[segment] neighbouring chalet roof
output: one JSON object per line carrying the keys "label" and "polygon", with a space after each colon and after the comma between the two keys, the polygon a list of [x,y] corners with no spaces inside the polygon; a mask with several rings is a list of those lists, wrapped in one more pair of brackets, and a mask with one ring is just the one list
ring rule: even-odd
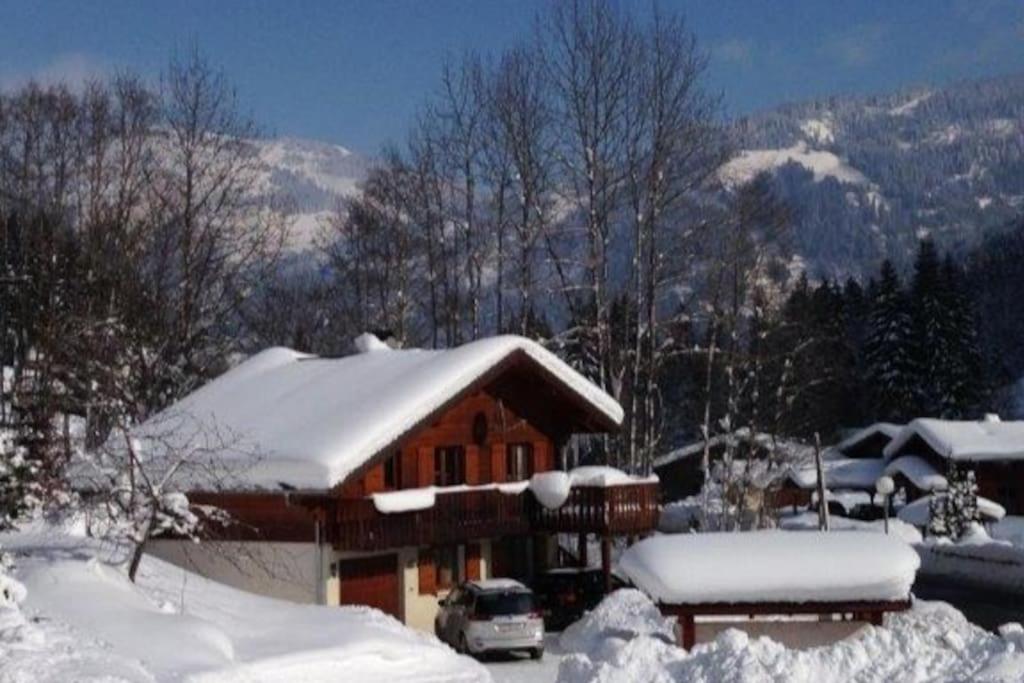
{"label": "neighbouring chalet roof", "polygon": [[[880,457],[883,448],[899,433],[903,426],[896,424],[884,422],[879,422],[860,429],[853,433],[836,445],[834,449],[847,456],[852,457]],[[872,451],[868,456],[858,453],[866,449]],[[873,451],[877,447],[877,452]]]}
{"label": "neighbouring chalet roof", "polygon": [[912,421],[889,443],[884,452],[885,456],[890,459],[903,455],[928,455],[921,450],[930,450],[940,457],[960,461],[996,461],[1024,459],[1024,421],[999,421],[996,417],[980,421],[957,421],[928,418],[920,418]]}
{"label": "neighbouring chalet roof", "polygon": [[938,491],[945,491],[948,487],[947,478],[940,473],[927,461],[920,457],[912,455],[905,455],[895,459],[885,467],[885,474],[890,476],[901,474],[918,489],[925,492]]}
{"label": "neighbouring chalet roof", "polygon": [[322,358],[279,347],[263,350],[181,400],[142,425],[133,434],[141,440],[162,438],[178,448],[205,447],[227,462],[245,462],[236,476],[235,488],[279,488],[282,484],[299,489],[326,489],[335,486],[416,429],[426,425],[466,393],[499,383],[507,393],[527,397],[540,418],[554,414],[565,417],[562,427],[575,431],[609,431],[620,426],[624,412],[614,399],[539,344],[519,336],[499,336],[480,340],[447,350],[392,350],[382,344],[360,343],[361,353],[341,358]]}
{"label": "neighbouring chalet roof", "polygon": [[[795,440],[783,437],[777,437],[765,432],[757,432],[751,439],[749,427],[740,427],[732,432],[713,435],[707,441],[710,449],[714,450],[731,442],[737,446],[749,446],[752,442],[757,448],[766,452],[773,449],[783,459],[792,460],[809,456],[813,451],[813,447]],[[651,467],[659,469],[683,459],[702,456],[706,442],[702,439],[665,453],[654,460]]]}

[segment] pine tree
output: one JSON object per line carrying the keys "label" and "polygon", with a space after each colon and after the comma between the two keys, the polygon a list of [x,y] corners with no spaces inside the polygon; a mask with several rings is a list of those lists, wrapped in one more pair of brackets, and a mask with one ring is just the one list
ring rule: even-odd
{"label": "pine tree", "polygon": [[943,264],[941,300],[946,311],[946,323],[943,328],[947,338],[945,342],[947,356],[943,368],[943,383],[939,414],[946,418],[963,418],[968,416],[981,397],[983,384],[983,364],[977,330],[977,324],[967,293],[967,288],[963,272],[948,254]]}
{"label": "pine tree", "polygon": [[873,399],[873,409],[878,420],[905,421],[914,416],[918,402],[917,382],[919,377],[913,346],[913,327],[907,299],[892,263],[888,260],[883,263],[870,311],[864,350],[864,359]]}
{"label": "pine tree", "polygon": [[950,322],[943,295],[945,289],[937,250],[932,240],[922,240],[920,244],[915,264],[911,292],[911,307],[913,326],[911,351],[915,358],[916,382],[918,398],[914,413],[919,416],[940,416],[949,382],[947,378],[950,353]]}

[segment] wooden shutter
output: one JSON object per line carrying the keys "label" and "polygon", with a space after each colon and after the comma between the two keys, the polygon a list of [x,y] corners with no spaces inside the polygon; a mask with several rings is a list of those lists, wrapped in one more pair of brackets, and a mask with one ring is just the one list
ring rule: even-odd
{"label": "wooden shutter", "polygon": [[423,446],[418,449],[418,487],[431,486],[434,482],[434,449],[428,446]]}
{"label": "wooden shutter", "polygon": [[419,585],[419,594],[423,595],[432,594],[436,594],[436,571],[432,552],[429,548],[419,551],[418,563]]}
{"label": "wooden shutter", "polygon": [[503,443],[494,443],[491,449],[491,468],[492,481],[497,482],[504,482],[507,480],[506,469],[506,445]]}
{"label": "wooden shutter", "polygon": [[543,440],[533,442],[533,451],[532,455],[533,461],[533,470],[536,472],[543,472],[551,470],[554,465],[550,446],[548,441]]}
{"label": "wooden shutter", "polygon": [[465,546],[465,576],[467,581],[479,580],[482,578],[481,573],[481,548],[479,543],[470,543]]}
{"label": "wooden shutter", "polygon": [[478,446],[474,445],[468,445],[465,450],[465,483],[471,486],[481,484],[480,469],[480,450]]}

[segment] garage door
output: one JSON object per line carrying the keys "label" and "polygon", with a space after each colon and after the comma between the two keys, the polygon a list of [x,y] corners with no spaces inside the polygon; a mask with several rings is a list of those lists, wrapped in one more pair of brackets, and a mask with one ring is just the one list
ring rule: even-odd
{"label": "garage door", "polygon": [[391,554],[343,561],[339,562],[340,604],[347,605],[368,605],[401,619],[400,610],[399,587],[397,555]]}

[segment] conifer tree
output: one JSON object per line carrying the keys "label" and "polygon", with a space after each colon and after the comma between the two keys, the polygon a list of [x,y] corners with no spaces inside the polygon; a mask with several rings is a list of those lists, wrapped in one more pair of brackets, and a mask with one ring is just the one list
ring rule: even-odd
{"label": "conifer tree", "polygon": [[913,416],[918,400],[916,385],[918,374],[913,349],[913,329],[907,299],[893,264],[888,260],[883,263],[870,311],[864,354],[866,368],[876,418],[881,420],[904,421]]}

